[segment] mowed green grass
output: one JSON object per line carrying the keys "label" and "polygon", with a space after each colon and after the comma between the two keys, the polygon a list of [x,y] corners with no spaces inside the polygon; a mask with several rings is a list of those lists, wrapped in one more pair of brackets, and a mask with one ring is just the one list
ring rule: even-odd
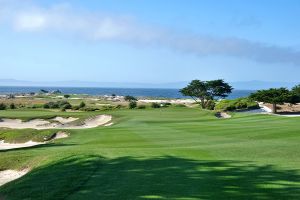
{"label": "mowed green grass", "polygon": [[[232,199],[300,199],[300,118],[290,118],[262,115],[234,114],[232,119],[217,119],[212,112],[191,108],[167,108],[163,109],[129,110],[121,110],[106,112],[113,115],[115,124],[110,127],[71,131],[71,137],[40,146],[15,150],[0,151],[0,170],[32,168],[31,172],[20,179],[0,187],[0,196],[5,199],[128,199]],[[100,113],[57,113],[42,111],[5,111],[0,113],[0,117],[14,117],[31,118],[58,115],[68,115],[84,117]]]}

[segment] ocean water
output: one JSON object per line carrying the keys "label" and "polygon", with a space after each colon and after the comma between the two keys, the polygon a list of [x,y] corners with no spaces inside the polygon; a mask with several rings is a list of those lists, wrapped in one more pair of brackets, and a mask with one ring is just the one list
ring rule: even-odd
{"label": "ocean water", "polygon": [[[148,88],[142,89],[144,88],[95,88],[73,87],[23,87],[15,86],[11,87],[7,86],[0,86],[0,94],[8,94],[21,93],[38,92],[42,89],[49,91],[59,90],[66,94],[76,94],[99,95],[109,95],[114,94],[122,96],[129,95],[139,97],[150,97],[155,98],[153,97],[166,98],[188,98],[181,95],[178,89],[157,89],[153,88],[153,89]],[[254,91],[252,90],[234,90],[228,97],[228,99],[232,99],[242,97],[246,97]]]}

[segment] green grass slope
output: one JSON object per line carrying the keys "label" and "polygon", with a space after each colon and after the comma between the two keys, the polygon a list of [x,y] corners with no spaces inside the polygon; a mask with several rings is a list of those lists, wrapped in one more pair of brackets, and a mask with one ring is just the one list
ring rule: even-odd
{"label": "green grass slope", "polygon": [[[0,170],[31,168],[32,172],[17,180],[0,187],[0,196],[6,200],[23,199],[119,199],[217,199],[300,199],[300,118],[287,118],[275,116],[236,114],[230,119],[216,119],[213,113],[192,108],[167,108],[165,109],[125,110],[106,112],[113,115],[115,124],[110,127],[70,131],[71,137],[53,142],[40,146],[15,150],[0,151]],[[15,111],[0,112],[0,117],[14,117],[33,118],[43,116],[51,116],[54,112],[44,111],[24,111],[16,113]],[[87,117],[92,113],[68,113],[68,115]],[[67,113],[54,113],[58,115]]]}

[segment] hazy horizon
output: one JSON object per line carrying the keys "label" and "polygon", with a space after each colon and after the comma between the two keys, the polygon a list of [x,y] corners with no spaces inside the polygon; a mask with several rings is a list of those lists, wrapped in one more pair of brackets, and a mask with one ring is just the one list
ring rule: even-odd
{"label": "hazy horizon", "polygon": [[117,0],[113,2],[108,0],[97,1],[93,0],[89,1],[47,0],[43,1],[33,0],[0,0],[0,70],[0,79],[14,79],[23,81],[44,82],[58,82],[74,80],[84,82],[97,82],[159,84],[186,82],[195,79],[207,80],[220,78],[230,82],[246,82],[257,80],[264,82],[285,82],[298,83],[300,71],[300,39],[298,35],[299,30],[300,4],[295,0],[270,2],[257,0],[249,2],[235,0],[223,1],[207,1],[191,0],[187,1],[173,0],[159,1]]}
{"label": "hazy horizon", "polygon": [[[80,87],[84,88],[85,87],[90,88],[88,87],[95,88],[144,88],[173,89],[179,89],[185,87],[190,81],[165,82],[159,83],[153,83],[131,82],[104,82],[82,81],[75,80],[59,81],[30,81],[10,79],[0,79],[0,86],[10,87],[8,86],[15,87]],[[234,89],[239,90],[255,90],[271,88],[275,88],[282,87],[291,88],[300,83],[300,82],[273,82],[253,80],[254,81],[245,81],[229,82],[233,87]]]}

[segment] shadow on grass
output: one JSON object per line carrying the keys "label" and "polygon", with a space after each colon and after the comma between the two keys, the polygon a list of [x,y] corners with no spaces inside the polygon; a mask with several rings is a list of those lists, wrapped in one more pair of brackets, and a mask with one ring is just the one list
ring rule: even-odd
{"label": "shadow on grass", "polygon": [[130,157],[119,158],[110,160],[95,156],[77,156],[68,158],[59,161],[53,164],[36,169],[19,180],[10,183],[4,186],[0,189],[0,193],[8,199],[111,199],[208,199],[262,199],[266,200],[281,199],[300,199],[300,178],[298,171],[288,170],[279,170],[270,165],[264,166],[260,166],[252,165],[247,162],[223,161],[201,161],[172,157],[165,157],[143,160]]}
{"label": "shadow on grass", "polygon": [[21,151],[27,150],[40,149],[54,147],[60,147],[73,146],[77,144],[68,144],[52,143],[45,143],[47,144],[42,144],[34,146],[26,147],[11,149],[1,150],[0,148],[0,153],[3,152],[9,152],[18,151],[23,150]]}

